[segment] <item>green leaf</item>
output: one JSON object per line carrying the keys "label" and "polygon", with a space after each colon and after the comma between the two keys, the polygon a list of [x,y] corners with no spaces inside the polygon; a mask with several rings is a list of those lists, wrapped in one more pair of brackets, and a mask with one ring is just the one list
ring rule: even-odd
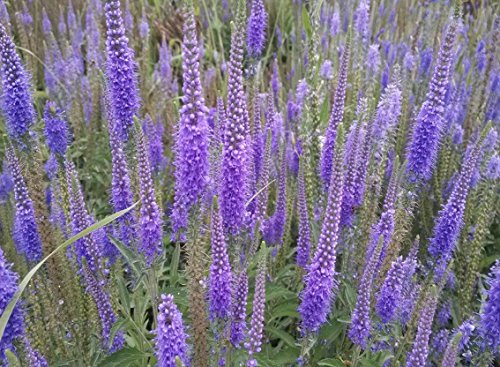
{"label": "green leaf", "polygon": [[131,267],[134,272],[136,277],[140,277],[143,273],[142,269],[141,271],[141,266],[139,266],[137,258],[133,251],[120,241],[114,238],[110,237],[111,241],[120,252],[123,257],[124,257],[126,261]]}
{"label": "green leaf", "polygon": [[291,301],[286,301],[286,302],[272,309],[271,316],[271,317],[268,322],[270,323],[274,320],[283,317],[289,317],[298,319],[300,315],[299,314],[297,310],[298,306],[299,305],[295,302]]}
{"label": "green leaf", "polygon": [[0,340],[2,339],[8,322],[17,302],[33,276],[43,265],[46,261],[78,240],[95,231],[105,226],[133,209],[138,203],[137,202],[128,208],[113,214],[87,228],[58,246],[55,250],[43,259],[32,268],[23,279],[20,284],[18,289],[0,317]]}
{"label": "green leaf", "polygon": [[312,35],[312,27],[310,18],[307,10],[305,6],[305,4],[302,9],[302,20],[304,28],[306,32],[308,38],[310,39]]}
{"label": "green leaf", "polygon": [[295,340],[290,334],[283,330],[278,329],[270,326],[267,326],[265,329],[267,333],[273,335],[279,339],[284,341],[285,343],[291,347],[296,347]]}
{"label": "green leaf", "polygon": [[103,360],[98,364],[98,367],[116,367],[133,366],[135,362],[138,362],[147,357],[149,355],[142,352],[135,348],[124,348],[110,355]]}
{"label": "green leaf", "polygon": [[318,366],[322,366],[339,367],[345,367],[345,364],[340,360],[336,358],[326,358],[328,359],[324,359],[318,362]]}
{"label": "green leaf", "polygon": [[319,338],[322,339],[329,341],[330,343],[336,340],[345,330],[345,325],[335,320],[331,320],[330,323],[322,327],[320,331],[320,335]]}
{"label": "green leaf", "polygon": [[5,350],[5,354],[7,358],[8,364],[11,367],[21,367],[20,361],[19,360],[15,354],[10,350]]}

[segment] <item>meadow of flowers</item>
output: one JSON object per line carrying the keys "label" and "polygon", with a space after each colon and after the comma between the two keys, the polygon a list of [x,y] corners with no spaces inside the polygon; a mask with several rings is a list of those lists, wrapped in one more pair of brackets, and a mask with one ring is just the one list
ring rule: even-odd
{"label": "meadow of flowers", "polygon": [[158,367],[259,366],[407,367],[498,366],[500,351],[500,166],[498,133],[500,129],[500,18],[496,1],[437,0],[0,0],[0,64],[1,68],[0,171],[0,366]]}

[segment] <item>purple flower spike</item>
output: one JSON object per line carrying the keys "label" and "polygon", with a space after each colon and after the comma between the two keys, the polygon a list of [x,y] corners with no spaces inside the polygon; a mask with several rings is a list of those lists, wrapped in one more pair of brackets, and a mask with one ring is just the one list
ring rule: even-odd
{"label": "purple flower spike", "polygon": [[[90,216],[86,208],[84,198],[78,178],[78,175],[74,165],[71,161],[66,160],[65,164],[67,180],[69,200],[69,214],[71,218],[71,223],[74,236],[89,227],[93,224]],[[79,239],[75,244],[75,252],[77,263],[82,267],[84,257],[89,268],[92,273],[102,270],[100,262],[101,256],[101,252],[96,240],[95,234],[91,234]]]}
{"label": "purple flower spike", "polygon": [[66,121],[62,117],[62,113],[59,108],[56,107],[55,103],[51,102],[47,102],[44,113],[45,131],[45,135],[48,147],[52,153],[63,155],[65,154],[68,146],[69,133]]}
{"label": "purple flower spike", "polygon": [[28,131],[35,121],[35,114],[30,89],[31,87],[28,73],[25,71],[20,58],[15,49],[15,45],[9,36],[4,26],[0,24],[0,57],[2,64],[1,68],[3,93],[2,100],[2,107],[5,117],[7,127],[7,131],[11,139],[16,140],[20,140]]}
{"label": "purple flower spike", "polygon": [[495,263],[492,268],[488,283],[491,286],[487,292],[487,297],[482,307],[480,319],[479,333],[483,339],[485,345],[489,347],[493,351],[497,350],[500,346],[500,260]]}
{"label": "purple flower spike", "polygon": [[402,258],[398,257],[393,263],[389,271],[383,284],[377,299],[376,308],[377,313],[385,324],[393,319],[400,304],[402,292],[402,285],[404,277],[404,267]]}
{"label": "purple flower spike", "polygon": [[347,79],[350,55],[350,39],[349,37],[343,53],[339,73],[337,87],[335,92],[334,101],[331,112],[328,126],[326,132],[325,140],[320,161],[320,176],[327,190],[332,172],[333,153],[334,153],[337,130],[339,125],[343,118],[344,110],[344,106],[346,95]]}
{"label": "purple flower spike", "polygon": [[162,253],[163,249],[163,240],[162,236],[163,232],[162,228],[163,222],[159,206],[156,201],[155,191],[145,139],[141,129],[137,129],[137,165],[139,181],[141,206],[139,228],[140,226],[140,244],[138,250],[145,255],[148,265],[151,265],[156,255]]}
{"label": "purple flower spike", "polygon": [[264,323],[265,300],[266,264],[266,257],[265,253],[262,253],[256,277],[255,290],[251,323],[251,327],[249,333],[249,339],[247,343],[245,343],[245,347],[248,351],[250,357],[247,363],[247,367],[252,367],[257,366],[257,362],[253,356],[255,354],[260,352],[262,343]]}
{"label": "purple flower spike", "polygon": [[26,358],[30,367],[48,367],[48,364],[46,360],[40,352],[34,349],[33,348],[27,337],[23,337],[24,341],[23,341],[26,354]]}
{"label": "purple flower spike", "polygon": [[83,277],[85,281],[87,293],[91,295],[96,304],[101,323],[102,331],[102,336],[104,344],[104,347],[110,354],[122,348],[124,344],[123,332],[118,331],[111,342],[110,337],[112,328],[117,319],[112,307],[110,297],[103,287],[103,282],[99,281],[86,264],[83,267]]}
{"label": "purple flower spike", "polygon": [[417,117],[410,144],[408,154],[408,159],[407,172],[411,180],[427,180],[431,177],[440,143],[441,137],[442,123],[444,112],[445,96],[454,54],[454,45],[457,32],[457,23],[454,19],[449,26],[442,44],[426,98]]}
{"label": "purple flower spike", "polygon": [[230,339],[232,344],[238,347],[245,338],[246,326],[246,310],[248,291],[248,278],[247,274],[246,269],[243,269],[239,275],[237,280],[234,297],[233,296],[232,313],[231,335]]}
{"label": "purple flower spike", "polygon": [[269,220],[264,223],[263,230],[263,238],[267,245],[278,245],[282,243],[286,219],[286,183],[287,169],[286,152],[284,150],[282,155],[278,189],[279,189],[275,213],[273,215]]}
{"label": "purple flower spike", "polygon": [[233,234],[238,233],[244,221],[247,180],[247,166],[246,162],[247,142],[247,131],[248,119],[245,93],[243,87],[243,52],[244,28],[240,27],[244,23],[245,15],[245,2],[240,0],[238,5],[237,22],[232,34],[228,79],[227,116],[224,128],[222,178],[220,201],[225,230]]}
{"label": "purple flower spike", "polygon": [[9,168],[13,179],[14,187],[14,192],[16,211],[15,215],[17,226],[16,225],[17,238],[20,242],[17,248],[22,251],[29,262],[38,262],[42,256],[42,244],[37,227],[34,208],[32,200],[30,199],[26,183],[22,175],[19,161],[12,148],[8,148],[6,154],[9,164]]}
{"label": "purple flower spike", "polygon": [[105,9],[107,32],[107,42],[106,40],[107,53],[106,74],[108,81],[108,91],[110,99],[112,116],[116,122],[120,136],[124,141],[128,140],[129,130],[133,123],[133,118],[136,114],[140,104],[137,82],[137,77],[135,73],[136,66],[132,49],[129,47],[127,38],[125,32],[119,0],[106,0]]}
{"label": "purple flower spike", "polygon": [[[11,352],[14,348],[13,342],[25,333],[24,326],[24,318],[22,310],[18,303],[13,311],[6,326],[3,336],[0,340],[0,362],[6,359],[5,352],[8,348]],[[18,274],[11,269],[12,265],[8,263],[4,255],[2,248],[0,246],[0,277],[1,281],[0,294],[0,310],[5,310],[18,288]]]}
{"label": "purple flower spike", "polygon": [[163,140],[164,127],[161,121],[153,122],[153,119],[147,114],[142,125],[143,131],[148,141],[149,155],[152,170],[156,173],[160,172],[163,167],[164,169],[164,161],[165,163]]}
{"label": "purple flower spike", "polygon": [[352,316],[351,324],[348,335],[353,343],[363,348],[366,348],[366,344],[372,329],[372,323],[370,315],[370,304],[372,292],[372,285],[383,243],[383,237],[379,238],[377,246],[372,255],[368,260],[365,266],[359,288],[357,301]]}
{"label": "purple flower spike", "polygon": [[305,283],[305,287],[301,294],[301,302],[299,309],[302,319],[302,327],[304,333],[318,331],[321,325],[326,322],[334,297],[334,292],[337,288],[335,277],[336,250],[339,234],[340,215],[342,203],[342,197],[344,177],[343,156],[343,132],[340,128],[337,137],[334,159],[328,197],[328,202],[325,211],[323,224],[319,240],[314,257],[310,265],[308,266],[307,273],[304,279]]}
{"label": "purple flower spike", "polygon": [[476,145],[471,148],[467,153],[458,179],[454,186],[452,193],[450,195],[446,204],[441,210],[437,219],[433,237],[430,242],[428,249],[429,253],[437,260],[436,278],[441,278],[447,264],[450,260],[463,224],[463,219],[467,197],[468,195],[473,174],[475,172],[480,153],[480,148]]}
{"label": "purple flower spike", "polygon": [[298,197],[299,219],[299,234],[297,244],[297,264],[305,269],[309,261],[311,245],[311,237],[310,228],[305,185],[303,161],[301,160],[299,169],[298,182]]}
{"label": "purple flower spike", "polygon": [[[133,193],[131,185],[128,166],[126,156],[119,136],[119,132],[109,122],[109,135],[111,151],[112,165],[112,181],[111,200],[115,213],[128,208],[133,204]],[[117,220],[119,224],[119,239],[128,246],[136,237],[136,221],[133,210],[121,217]]]}
{"label": "purple flower spike", "polygon": [[208,111],[203,98],[199,67],[200,54],[196,32],[196,25],[192,8],[186,15],[184,27],[184,38],[182,47],[183,67],[183,106],[180,111],[180,116],[175,149],[177,153],[175,163],[176,175],[175,198],[174,209],[172,214],[173,232],[177,233],[186,229],[188,222],[189,209],[198,202],[204,194],[206,190],[209,167],[208,156],[209,143],[208,126],[206,118]]}
{"label": "purple flower spike", "polygon": [[156,330],[155,347],[155,354],[158,360],[157,367],[177,367],[176,359],[179,358],[185,366],[189,367],[188,349],[186,341],[187,337],[183,323],[182,316],[174,302],[174,297],[171,295],[161,295],[162,302],[159,306],[159,311],[157,321],[158,326]]}
{"label": "purple flower spike", "polygon": [[224,236],[222,219],[216,199],[214,199],[214,204],[212,210],[211,237],[212,263],[210,267],[209,286],[209,296],[210,314],[212,319],[218,318],[224,320],[230,315],[232,286],[232,275],[231,266],[229,260],[227,245]]}
{"label": "purple flower spike", "polygon": [[247,51],[250,57],[259,58],[263,53],[266,41],[266,36],[267,20],[268,16],[264,6],[263,0],[253,0],[252,3],[250,15],[248,18],[247,39]]}
{"label": "purple flower spike", "polygon": [[417,333],[413,344],[412,349],[407,358],[406,367],[420,367],[426,365],[427,358],[429,351],[428,347],[430,335],[432,331],[432,325],[437,304],[438,296],[435,288],[434,287],[427,296],[425,305],[420,314],[418,325]]}
{"label": "purple flower spike", "polygon": [[355,12],[354,17],[354,21],[355,25],[356,33],[363,45],[367,44],[369,38],[370,10],[370,0],[361,0]]}

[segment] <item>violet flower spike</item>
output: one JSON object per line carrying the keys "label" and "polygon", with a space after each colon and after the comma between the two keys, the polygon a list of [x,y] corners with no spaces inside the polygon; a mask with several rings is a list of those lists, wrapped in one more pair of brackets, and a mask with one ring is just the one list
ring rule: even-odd
{"label": "violet flower spike", "polygon": [[261,57],[265,47],[266,39],[267,17],[268,19],[263,0],[252,0],[251,10],[248,18],[247,33],[247,51],[250,57],[257,58]]}
{"label": "violet flower spike", "polygon": [[1,68],[3,96],[2,97],[2,108],[5,118],[8,134],[11,139],[18,141],[25,136],[29,129],[35,123],[35,113],[31,93],[30,77],[24,68],[20,58],[15,49],[16,47],[4,26],[0,24],[0,57],[2,64]]}
{"label": "violet flower spike", "polygon": [[63,156],[66,152],[68,146],[69,134],[67,123],[63,118],[60,109],[56,107],[55,103],[51,102],[47,102],[44,113],[45,131],[46,142],[51,152]]}
{"label": "violet flower spike", "polygon": [[304,168],[303,160],[300,160],[298,179],[298,198],[299,224],[299,234],[297,242],[297,264],[305,269],[309,261],[311,246],[311,237],[309,219],[309,215],[307,205],[307,201],[305,185]]}
{"label": "violet flower spike", "polygon": [[431,332],[432,332],[432,324],[437,305],[438,297],[437,291],[434,287],[427,296],[425,305],[420,313],[420,317],[418,323],[417,333],[410,352],[407,358],[406,367],[418,367],[425,366],[429,351],[428,345]]}
{"label": "violet flower spike", "polygon": [[16,210],[15,214],[17,226],[16,227],[18,238],[21,242],[19,247],[25,255],[27,260],[35,263],[41,260],[42,256],[42,242],[38,231],[33,203],[30,197],[26,183],[22,175],[19,161],[12,147],[7,149],[6,155],[9,165],[9,169],[13,179],[15,203]]}
{"label": "violet flower spike", "polygon": [[139,181],[141,207],[139,224],[140,232],[140,243],[138,248],[139,252],[145,255],[148,265],[151,265],[156,255],[162,253],[163,249],[163,222],[159,206],[156,199],[154,184],[152,177],[148,154],[144,135],[140,127],[136,132],[137,166]]}
{"label": "violet flower spike", "polygon": [[183,95],[182,99],[183,105],[180,111],[180,119],[176,139],[175,149],[176,153],[175,164],[175,196],[174,209],[172,214],[173,232],[177,233],[186,229],[188,224],[188,215],[190,210],[202,197],[206,190],[209,168],[208,153],[209,145],[209,132],[206,118],[208,111],[203,97],[199,66],[200,55],[196,31],[196,24],[192,8],[186,15],[184,26],[184,36],[182,48],[183,66]]}
{"label": "violet flower spike", "polygon": [[376,308],[377,313],[380,317],[383,323],[389,323],[395,316],[401,300],[404,275],[404,267],[402,258],[398,257],[393,263],[387,274],[377,299]]}
{"label": "violet flower spike", "polygon": [[350,37],[349,37],[343,53],[339,71],[338,81],[333,104],[327,129],[325,135],[325,140],[320,161],[320,176],[327,190],[332,172],[333,156],[335,148],[335,144],[338,127],[342,121],[344,113],[344,107],[346,95],[348,68],[349,68],[350,52]]}
{"label": "violet flower spike", "polygon": [[336,248],[338,241],[344,177],[343,156],[343,132],[341,126],[337,135],[334,158],[328,196],[328,202],[325,211],[323,224],[319,240],[314,257],[307,269],[307,273],[304,278],[305,286],[300,296],[301,302],[298,309],[302,319],[302,329],[303,333],[314,332],[318,331],[321,325],[325,323],[337,290],[337,283],[335,278]]}
{"label": "violet flower spike", "polygon": [[481,308],[480,318],[479,333],[483,340],[484,345],[488,346],[493,351],[497,350],[500,346],[500,261],[497,261],[492,267],[490,276],[488,282],[490,287],[487,293],[487,297]]}
{"label": "violet flower spike", "polygon": [[[125,153],[118,132],[111,122],[108,125],[111,151],[112,171],[112,178],[111,201],[114,211],[118,212],[127,208],[133,204],[133,193],[130,180],[129,170]],[[119,234],[118,238],[125,244],[130,246],[136,237],[136,220],[134,211],[130,211],[118,219],[119,229]]]}
{"label": "violet flower spike", "polygon": [[266,296],[265,292],[266,274],[266,258],[265,249],[263,248],[260,259],[255,282],[255,290],[251,323],[250,321],[251,327],[249,331],[249,338],[245,345],[250,357],[247,363],[247,367],[252,367],[257,366],[257,362],[254,357],[254,354],[259,353],[261,349],[263,335],[265,303]]}
{"label": "violet flower spike", "polygon": [[372,328],[372,323],[370,315],[370,306],[373,280],[376,273],[376,269],[382,248],[383,244],[383,238],[380,237],[376,248],[374,251],[372,256],[367,260],[359,286],[357,301],[352,316],[351,324],[348,334],[352,342],[364,349],[366,348],[367,341],[370,336]]}
{"label": "violet flower spike", "polygon": [[286,151],[284,148],[281,159],[281,167],[279,175],[278,194],[275,213],[263,224],[263,238],[267,245],[280,245],[283,239],[286,220],[286,184],[287,170]]}
{"label": "violet flower spike", "polygon": [[83,279],[85,280],[86,288],[86,292],[91,295],[96,304],[101,324],[104,347],[110,354],[119,350],[123,347],[125,341],[122,331],[118,331],[114,337],[112,344],[110,342],[111,330],[117,319],[117,318],[112,308],[110,297],[103,287],[103,283],[99,281],[86,264],[83,264]]}
{"label": "violet flower spike", "polygon": [[108,91],[111,104],[111,110],[112,116],[116,122],[121,139],[125,141],[128,140],[129,130],[134,123],[133,118],[138,112],[140,101],[135,70],[136,68],[133,51],[129,46],[125,31],[119,0],[106,0],[105,9],[107,32],[106,44],[107,52],[106,74],[108,82]]}
{"label": "violet flower spike", "polygon": [[247,197],[246,187],[247,183],[247,131],[248,120],[245,93],[243,87],[243,51],[244,30],[243,26],[245,18],[245,1],[239,0],[238,5],[236,24],[232,32],[230,58],[229,66],[227,108],[227,119],[224,127],[222,177],[222,183],[220,201],[225,230],[233,234],[238,233],[243,223],[245,214],[245,201]]}
{"label": "violet flower spike", "polygon": [[[24,318],[23,311],[18,303],[13,310],[5,329],[4,333],[0,341],[0,362],[6,360],[5,352],[7,349],[14,350],[14,346],[13,344],[17,339],[25,334],[24,323]],[[2,249],[0,246],[0,278],[2,281],[2,285],[0,288],[0,310],[5,310],[18,288],[19,275],[12,270],[12,264],[9,264],[6,259]]]}
{"label": "violet flower spike", "polygon": [[227,244],[224,236],[222,219],[216,198],[212,207],[211,238],[212,262],[210,267],[209,284],[209,305],[210,315],[212,319],[218,318],[224,320],[230,316],[231,308],[232,278],[232,274],[231,265],[229,259]]}
{"label": "violet flower spike", "polygon": [[458,25],[456,20],[452,20],[447,30],[442,44],[426,98],[416,119],[408,152],[408,159],[407,172],[411,180],[422,180],[426,181],[430,179],[435,163],[442,133],[441,133],[443,121],[446,87],[448,85],[454,52],[454,46]]}
{"label": "violet flower spike", "polygon": [[246,310],[248,291],[248,276],[245,268],[243,269],[238,276],[235,287],[232,306],[232,318],[230,339],[232,344],[238,347],[245,338],[246,326]]}
{"label": "violet flower spike", "polygon": [[177,367],[176,357],[178,357],[186,367],[190,366],[187,343],[186,342],[187,338],[181,314],[174,302],[174,297],[171,295],[161,295],[161,302],[159,306],[159,311],[157,319],[157,325],[155,341],[155,354],[158,360],[156,367]]}
{"label": "violet flower spike", "polygon": [[[73,236],[91,226],[93,222],[86,208],[83,193],[79,181],[77,172],[74,165],[71,161],[67,160],[65,162],[66,175],[69,199],[69,213],[71,220]],[[80,265],[80,270],[83,270],[83,259],[85,259],[88,267],[92,273],[103,270],[100,261],[101,257],[101,252],[96,240],[95,234],[90,234],[76,241],[74,246],[77,263]]]}
{"label": "violet flower spike", "polygon": [[441,209],[434,229],[434,233],[429,245],[428,252],[437,260],[436,277],[439,278],[442,276],[447,264],[450,260],[463,224],[463,220],[466,202],[468,195],[473,174],[475,171],[480,154],[480,149],[477,145],[472,147],[466,155],[458,180],[457,180],[445,206]]}

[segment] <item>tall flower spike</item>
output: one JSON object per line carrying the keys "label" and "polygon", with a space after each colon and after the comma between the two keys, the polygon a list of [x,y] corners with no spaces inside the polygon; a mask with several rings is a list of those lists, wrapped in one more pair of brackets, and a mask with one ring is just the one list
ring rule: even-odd
{"label": "tall flower spike", "polygon": [[270,171],[271,159],[271,131],[267,130],[266,139],[266,143],[264,153],[261,171],[257,183],[257,187],[256,187],[258,194],[255,199],[255,207],[253,215],[253,224],[257,223],[257,222],[261,223],[265,215],[268,201],[268,188]]}
{"label": "tall flower spike", "polygon": [[352,224],[354,213],[356,206],[355,200],[357,192],[357,181],[359,174],[359,161],[361,157],[363,135],[362,134],[361,121],[355,121],[351,127],[349,134],[347,138],[344,159],[346,170],[342,203],[341,224],[343,226]]}
{"label": "tall flower spike", "polygon": [[27,337],[24,337],[23,343],[24,345],[26,355],[26,359],[30,367],[48,367],[48,364],[45,358],[37,350],[33,349],[29,340]]}
{"label": "tall flower spike", "polygon": [[191,7],[187,12],[184,27],[184,37],[182,46],[183,72],[183,95],[182,99],[183,105],[180,111],[180,119],[176,139],[176,151],[175,168],[176,172],[174,209],[172,214],[173,232],[177,233],[187,228],[189,209],[198,202],[204,194],[206,190],[209,167],[208,154],[209,144],[208,127],[206,117],[208,110],[205,105],[200,77],[199,64],[200,54],[196,32],[196,27],[194,11]]}
{"label": "tall flower spike", "polygon": [[323,323],[325,323],[333,301],[337,287],[337,283],[335,279],[336,248],[338,240],[344,176],[343,157],[343,142],[344,136],[342,126],[340,124],[335,144],[335,151],[329,188],[328,201],[325,211],[323,223],[318,244],[312,261],[307,270],[307,274],[304,279],[305,283],[305,287],[301,294],[301,303],[299,307],[299,311],[302,319],[302,327],[304,333],[317,331]]}
{"label": "tall flower spike", "polygon": [[24,179],[22,175],[19,161],[12,147],[8,147],[6,154],[9,164],[10,172],[12,176],[14,184],[14,193],[16,209],[15,217],[17,225],[16,227],[18,239],[21,241],[20,248],[29,262],[38,262],[42,256],[42,244],[36,222],[35,213],[33,203],[29,196],[28,190]]}
{"label": "tall flower spike", "polygon": [[402,286],[404,275],[404,267],[402,258],[398,257],[393,263],[387,274],[377,299],[376,308],[377,313],[380,317],[383,323],[387,323],[393,319],[400,304],[402,293]]}
{"label": "tall flower spike", "polygon": [[107,30],[106,43],[107,53],[106,74],[108,82],[108,89],[111,105],[112,115],[115,121],[122,140],[127,140],[130,128],[133,124],[133,117],[137,113],[139,106],[139,96],[133,51],[129,46],[125,31],[119,0],[106,0],[105,7],[105,13]]}
{"label": "tall flower spike", "polygon": [[267,245],[277,245],[281,244],[285,227],[286,219],[286,183],[287,171],[286,148],[284,147],[282,152],[280,173],[279,174],[278,195],[275,212],[264,225],[263,232],[263,238]]}
{"label": "tall flower spike", "polygon": [[[112,165],[112,179],[111,200],[114,212],[118,212],[127,208],[133,204],[133,193],[131,185],[127,161],[119,135],[119,133],[111,121],[108,125]],[[136,237],[136,221],[133,210],[122,216],[117,220],[119,227],[119,234],[118,238],[127,245],[130,245]]]}
{"label": "tall flower spike", "polygon": [[35,121],[35,114],[30,89],[30,79],[22,64],[21,60],[15,49],[15,45],[6,30],[4,26],[0,24],[0,56],[2,64],[1,70],[2,76],[2,108],[6,119],[7,131],[11,139],[16,140],[20,140],[28,131]]}
{"label": "tall flower spike", "polygon": [[120,330],[116,333],[112,342],[110,338],[113,325],[114,325],[117,319],[112,307],[110,297],[103,287],[103,282],[99,281],[85,262],[82,264],[83,272],[83,277],[85,281],[87,293],[91,295],[96,305],[99,316],[101,322],[102,334],[105,349],[110,353],[112,353],[122,348],[124,344],[124,339],[123,334]]}
{"label": "tall flower spike", "polygon": [[259,58],[263,53],[266,41],[267,15],[263,1],[264,0],[253,0],[252,2],[250,16],[248,17],[247,36],[247,51],[250,57]]}
{"label": "tall flower spike", "polygon": [[231,334],[230,339],[232,344],[238,347],[245,337],[246,327],[246,310],[248,291],[248,278],[246,269],[243,269],[239,275],[235,287],[232,306],[232,315]]}
{"label": "tall flower spike", "polygon": [[457,20],[453,19],[448,27],[442,44],[426,98],[417,117],[409,146],[407,172],[411,180],[427,180],[431,177],[440,143],[445,100],[446,88],[447,87],[454,54],[454,45],[458,27]]}
{"label": "tall flower spike", "polygon": [[53,102],[47,102],[44,113],[45,135],[48,147],[51,152],[63,156],[66,152],[68,145],[69,133],[67,123],[62,117],[62,113]]}
{"label": "tall flower spike", "polygon": [[383,244],[383,238],[380,237],[376,248],[371,257],[367,261],[359,287],[357,301],[352,316],[351,324],[348,335],[352,342],[364,349],[371,332],[372,327],[372,323],[370,315],[370,307],[373,281]]}
{"label": "tall flower spike", "polygon": [[255,282],[255,290],[251,323],[250,321],[251,327],[249,331],[249,339],[247,343],[245,343],[245,347],[248,351],[250,357],[247,363],[247,367],[253,367],[258,365],[253,355],[261,351],[261,347],[263,335],[265,303],[266,296],[265,292],[266,274],[266,252],[265,247],[262,247],[260,255],[260,259]]}
{"label": "tall flower spike", "polygon": [[430,335],[432,331],[432,324],[437,305],[438,297],[437,290],[434,286],[426,297],[424,308],[422,309],[418,323],[418,327],[416,336],[412,346],[412,349],[407,358],[406,367],[418,367],[425,366],[429,351],[428,347]]}
{"label": "tall flower spike", "polygon": [[225,319],[230,315],[231,305],[232,281],[232,272],[228,254],[227,245],[224,236],[222,220],[218,203],[215,197],[212,209],[211,237],[212,263],[210,267],[209,284],[209,303],[210,315],[212,319],[218,318]]}
{"label": "tall flower spike", "polygon": [[177,367],[176,359],[179,358],[185,366],[190,366],[188,355],[188,349],[186,341],[187,337],[183,323],[182,316],[174,302],[174,297],[171,295],[161,295],[162,301],[159,306],[159,311],[157,319],[157,325],[155,343],[155,354],[158,360],[157,367]]}
{"label": "tall flower spike", "polygon": [[395,228],[395,205],[398,188],[399,172],[399,159],[396,157],[393,164],[393,171],[389,183],[386,195],[384,200],[383,209],[379,220],[372,230],[370,246],[367,251],[367,256],[371,257],[378,242],[379,236],[383,236],[383,244],[376,269],[377,272],[379,270],[386,255],[387,249],[392,239]]}
{"label": "tall flower spike", "polygon": [[236,21],[232,29],[231,47],[228,78],[227,117],[224,129],[222,179],[221,196],[221,208],[225,230],[233,234],[238,233],[243,223],[245,211],[247,173],[246,169],[247,133],[247,113],[246,98],[243,86],[243,55],[244,27],[246,8],[244,0],[239,0]]}
{"label": "tall flower spike", "polygon": [[430,242],[428,251],[437,260],[436,277],[441,277],[447,264],[451,258],[453,252],[462,227],[466,203],[470,187],[472,176],[476,169],[477,163],[480,153],[480,148],[477,143],[475,146],[471,147],[467,153],[458,179],[454,186],[452,193],[450,195],[446,204],[441,210],[437,219],[433,237]]}
{"label": "tall flower spike", "polygon": [[[17,304],[12,313],[7,324],[3,335],[0,341],[0,363],[6,360],[5,352],[8,348],[11,352],[14,348],[13,342],[24,334],[24,323],[22,310],[19,304]],[[1,281],[0,292],[0,310],[5,310],[18,288],[18,282],[19,276],[11,268],[11,264],[8,263],[0,246],[0,277]]]}
{"label": "tall flower spike", "polygon": [[297,264],[305,269],[309,261],[311,245],[311,236],[309,222],[309,215],[307,205],[307,201],[305,185],[304,170],[304,162],[301,158],[300,162],[298,178],[298,199],[299,221],[299,233],[297,243]]}
{"label": "tall flower spike", "polygon": [[[80,184],[79,185],[78,175],[74,165],[71,161],[66,160],[65,164],[69,201],[69,212],[71,219],[73,234],[74,236],[92,225],[92,221],[86,208],[84,199]],[[100,265],[101,252],[95,239],[95,234],[90,234],[76,241],[75,246],[75,253],[78,264],[83,267],[83,259],[85,259],[88,267],[92,273],[101,270]]]}
{"label": "tall flower spike", "polygon": [[149,265],[154,261],[155,256],[163,251],[163,245],[162,230],[163,222],[159,206],[156,201],[155,191],[145,139],[142,129],[138,128],[136,132],[137,167],[139,180],[141,206],[140,213],[140,244],[138,248],[140,252],[144,254]]}
{"label": "tall flower spike", "polygon": [[479,334],[483,339],[485,345],[489,347],[493,351],[497,350],[500,346],[500,260],[495,263],[492,268],[488,283],[491,286],[487,292],[487,297],[481,309],[480,318]]}
{"label": "tall flower spike", "polygon": [[164,153],[163,139],[164,127],[161,121],[154,122],[150,115],[146,115],[142,125],[143,131],[148,141],[149,156],[151,167],[154,173],[158,173],[163,168],[165,160]]}
{"label": "tall flower spike", "polygon": [[455,367],[459,351],[459,344],[461,337],[462,339],[462,333],[458,333],[454,335],[454,336],[450,341],[447,346],[445,351],[444,354],[441,366],[444,367]]}
{"label": "tall flower spike", "polygon": [[342,121],[344,113],[344,106],[345,102],[350,55],[350,37],[349,35],[344,50],[340,66],[337,86],[335,92],[334,100],[327,129],[320,161],[320,176],[327,190],[332,172],[333,157],[338,127]]}

